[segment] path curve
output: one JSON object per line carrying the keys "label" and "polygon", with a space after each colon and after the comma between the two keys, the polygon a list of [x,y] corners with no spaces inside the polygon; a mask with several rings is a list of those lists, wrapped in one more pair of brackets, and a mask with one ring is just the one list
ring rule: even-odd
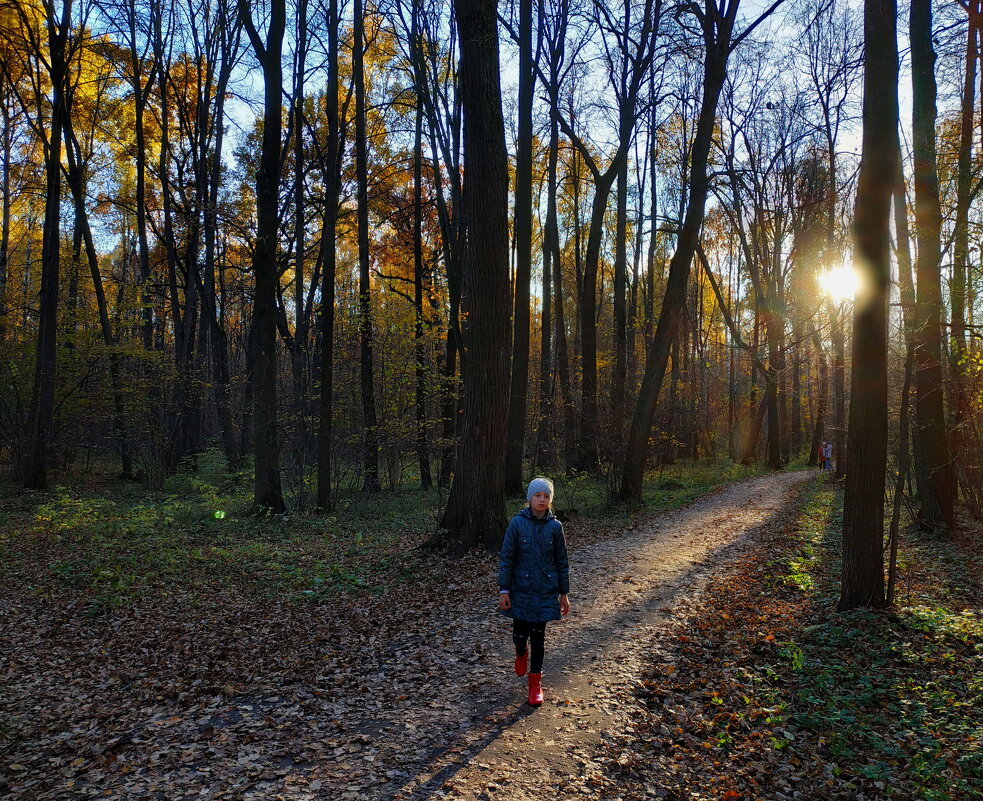
{"label": "path curve", "polygon": [[[525,682],[513,674],[509,621],[495,612],[497,559],[480,553],[444,570],[422,604],[406,600],[404,587],[355,610],[231,603],[220,597],[205,609],[138,607],[98,622],[79,618],[69,609],[52,611],[30,597],[0,601],[0,631],[16,632],[21,649],[0,654],[0,707],[15,709],[16,717],[0,721],[0,793],[14,801],[221,801],[423,801],[427,799],[534,801],[575,794],[595,795],[590,775],[600,771],[601,738],[628,725],[618,697],[627,697],[660,644],[661,625],[667,618],[681,619],[710,571],[754,542],[753,531],[783,519],[797,488],[812,475],[806,471],[771,474],[726,486],[677,511],[645,521],[609,540],[571,549],[571,616],[547,629],[546,703],[536,711],[525,704]],[[213,657],[241,671],[221,687],[187,685],[187,677]],[[263,639],[276,625],[298,634],[270,644]],[[345,616],[355,613],[365,625],[345,626]],[[175,648],[163,648],[164,636],[175,639]]]}
{"label": "path curve", "polygon": [[626,722],[619,718],[618,692],[638,680],[646,668],[663,622],[705,581],[715,566],[735,557],[759,527],[781,522],[798,487],[812,475],[808,470],[773,474],[733,484],[673,513],[649,521],[624,536],[575,551],[571,558],[571,597],[575,608],[569,619],[549,627],[547,635],[547,663],[543,670],[547,702],[538,711],[522,705],[524,680],[509,675],[512,653],[507,621],[493,621],[502,641],[491,666],[483,665],[475,672],[480,685],[488,668],[496,671],[498,683],[511,687],[512,714],[490,717],[497,725],[469,743],[462,742],[389,798],[399,801],[417,801],[425,798],[539,800],[554,797],[558,789],[575,787],[589,794],[591,774],[600,770],[594,760],[603,735]]}

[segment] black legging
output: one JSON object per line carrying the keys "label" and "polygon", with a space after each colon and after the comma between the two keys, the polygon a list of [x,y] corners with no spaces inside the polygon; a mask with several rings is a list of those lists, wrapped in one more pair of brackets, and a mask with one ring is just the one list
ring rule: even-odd
{"label": "black legging", "polygon": [[518,657],[526,652],[527,640],[530,644],[530,660],[528,672],[536,674],[541,673],[544,659],[544,649],[546,622],[536,623],[514,619],[513,624],[513,639]]}

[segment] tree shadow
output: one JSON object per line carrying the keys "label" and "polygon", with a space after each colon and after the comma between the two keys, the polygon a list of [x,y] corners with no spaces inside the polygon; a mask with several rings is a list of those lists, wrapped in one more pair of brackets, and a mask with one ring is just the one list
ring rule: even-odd
{"label": "tree shadow", "polygon": [[[616,612],[586,623],[576,631],[574,637],[566,637],[551,651],[548,629],[547,666],[560,666],[571,674],[582,674],[604,653],[640,635],[633,634],[633,627],[661,623],[673,614],[667,607],[680,593],[698,590],[712,574],[716,567],[736,555],[759,530],[781,522],[786,512],[780,508],[726,544],[705,552],[699,559],[677,554],[676,564],[672,564],[656,585],[639,593],[633,601],[630,597]],[[510,728],[536,712],[525,704],[490,723],[485,720],[496,713],[502,713],[515,698],[514,690],[497,693],[500,699],[485,705],[475,717],[485,726],[476,740],[473,728],[468,743],[460,736],[434,748],[415,774],[396,784],[388,786],[379,798],[383,801],[424,801],[467,766]],[[613,575],[605,591],[613,594],[624,591],[619,586],[625,579]],[[549,683],[549,689],[561,690],[566,682],[557,671]],[[703,514],[687,519],[687,526],[700,527]],[[400,795],[427,773],[433,774],[405,795]],[[657,631],[643,631],[642,639],[659,637]],[[717,509],[710,509],[705,514],[708,524]],[[503,642],[508,642],[506,632],[503,631]]]}

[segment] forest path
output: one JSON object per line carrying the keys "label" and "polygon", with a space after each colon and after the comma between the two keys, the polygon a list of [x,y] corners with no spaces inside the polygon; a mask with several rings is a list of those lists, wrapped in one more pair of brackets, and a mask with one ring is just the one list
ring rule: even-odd
{"label": "forest path", "polygon": [[[422,772],[388,798],[408,801],[425,798],[539,800],[570,793],[596,794],[591,779],[601,770],[597,760],[605,733],[630,724],[628,711],[622,707],[618,696],[641,678],[659,644],[660,627],[669,617],[684,613],[685,604],[717,566],[733,558],[749,543],[749,535],[761,527],[781,522],[797,488],[813,475],[808,470],[770,475],[730,485],[676,512],[649,520],[621,537],[578,550],[571,556],[571,616],[547,629],[547,657],[544,669],[545,704],[537,710],[522,705],[526,681],[511,674],[512,653],[507,620],[498,623],[500,646],[493,656],[499,684],[508,686],[510,714],[490,714],[485,720],[496,724],[441,754]],[[461,682],[483,681],[488,667],[483,664],[476,675],[462,676]],[[466,651],[470,637],[460,638]]]}
{"label": "forest path", "polygon": [[318,605],[246,599],[231,595],[151,596],[109,615],[89,618],[83,605],[0,586],[0,797],[14,801],[273,801],[423,801],[427,799],[537,801],[562,795],[601,795],[592,778],[602,770],[604,734],[626,731],[632,723],[624,702],[658,651],[664,622],[683,620],[709,575],[754,543],[754,532],[785,520],[800,485],[815,474],[805,471],[773,474],[728,485],[675,512],[644,520],[603,541],[579,543],[571,525],[571,615],[548,628],[544,705],[536,710],[525,704],[525,681],[513,675],[510,621],[496,612],[496,558],[476,553],[454,565],[437,556],[407,583]]}

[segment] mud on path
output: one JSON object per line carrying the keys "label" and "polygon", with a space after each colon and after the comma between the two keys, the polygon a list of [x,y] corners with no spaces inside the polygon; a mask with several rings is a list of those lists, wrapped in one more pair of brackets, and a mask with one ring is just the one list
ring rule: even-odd
{"label": "mud on path", "polygon": [[[768,475],[727,486],[674,513],[650,519],[613,539],[571,549],[571,615],[548,628],[544,676],[546,703],[536,711],[525,704],[525,681],[512,673],[510,622],[495,612],[497,598],[493,560],[483,556],[462,562],[457,584],[440,577],[425,603],[396,591],[358,610],[306,609],[238,604],[219,598],[190,617],[186,606],[139,608],[106,622],[89,624],[41,611],[37,604],[19,597],[0,598],[0,628],[18,636],[17,650],[0,648],[0,794],[11,801],[70,801],[93,798],[121,801],[210,799],[420,801],[427,798],[536,800],[563,795],[598,795],[595,777],[604,735],[630,726],[630,716],[619,699],[640,677],[659,642],[661,622],[682,615],[710,572],[753,542],[753,531],[783,519],[800,484],[811,476],[807,471]],[[192,680],[195,664],[210,668],[218,660],[230,679],[223,687]]]}

